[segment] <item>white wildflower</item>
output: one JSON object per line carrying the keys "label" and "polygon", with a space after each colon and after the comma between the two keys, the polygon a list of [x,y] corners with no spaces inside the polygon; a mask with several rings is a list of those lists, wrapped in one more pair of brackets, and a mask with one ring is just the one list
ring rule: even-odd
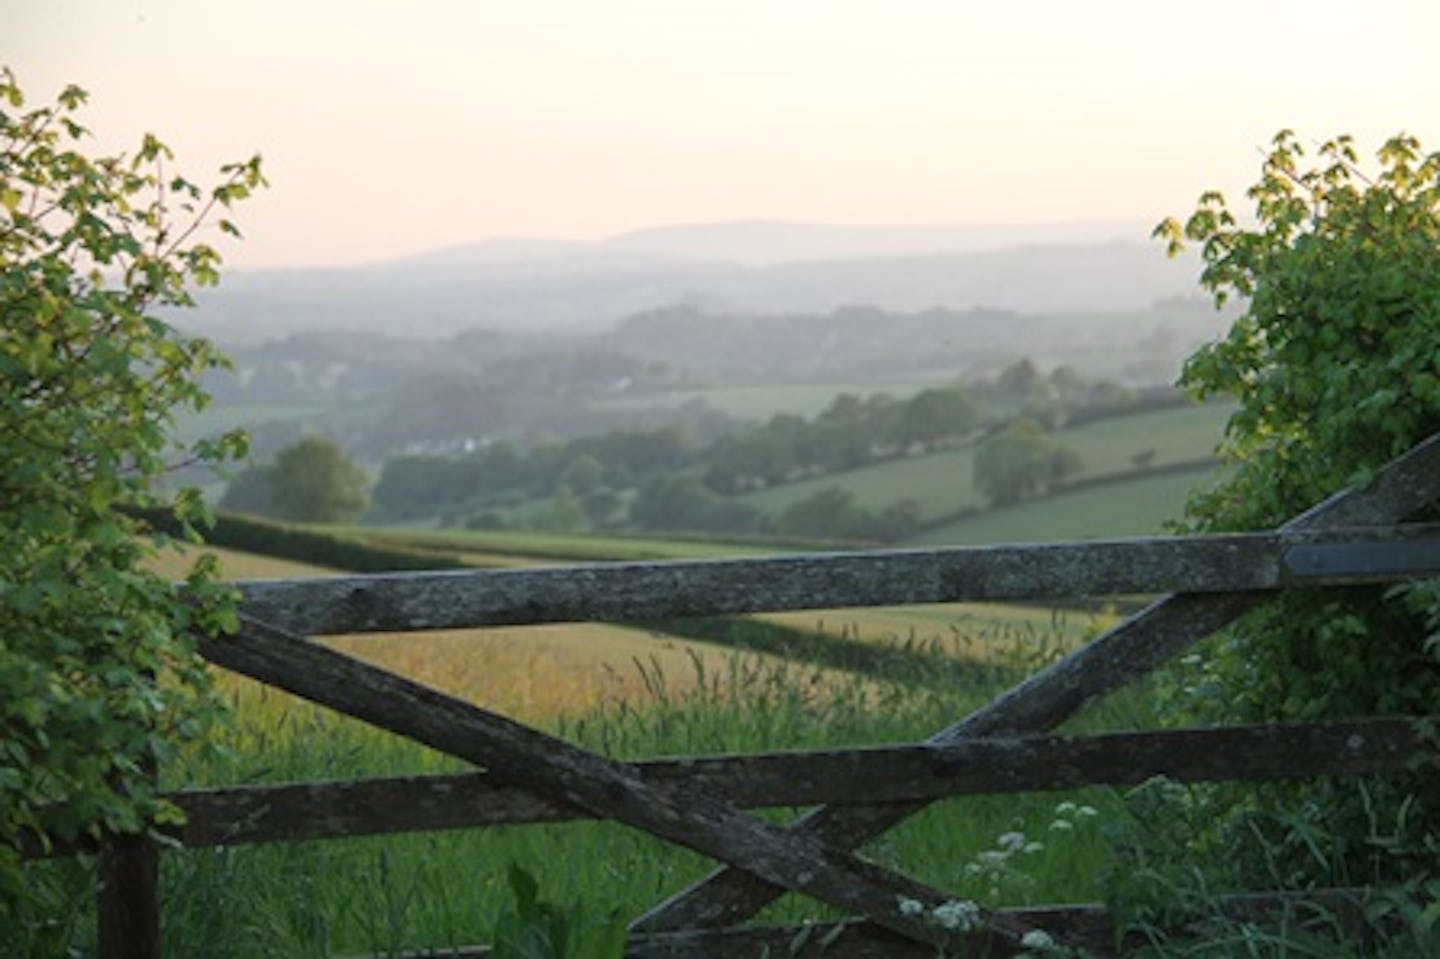
{"label": "white wildflower", "polygon": [[1008,832],[999,836],[997,840],[997,845],[1002,848],[1013,851],[1024,848],[1026,842],[1026,838],[1024,834],[1020,832]]}
{"label": "white wildflower", "polygon": [[1057,831],[1068,831],[1074,829],[1073,825],[1069,820],[1063,819],[1057,819],[1050,824],[1050,829]]}
{"label": "white wildflower", "polygon": [[1020,945],[1026,949],[1034,949],[1038,951],[1047,951],[1053,949],[1055,944],[1053,939],[1046,931],[1039,929],[1031,929],[1023,935]]}
{"label": "white wildflower", "polygon": [[899,897],[898,902],[898,910],[901,915],[907,917],[913,917],[924,913],[924,905],[917,900],[903,897]]}
{"label": "white wildflower", "polygon": [[980,918],[980,909],[976,902],[951,900],[933,909],[933,918],[944,929],[963,932],[973,929]]}

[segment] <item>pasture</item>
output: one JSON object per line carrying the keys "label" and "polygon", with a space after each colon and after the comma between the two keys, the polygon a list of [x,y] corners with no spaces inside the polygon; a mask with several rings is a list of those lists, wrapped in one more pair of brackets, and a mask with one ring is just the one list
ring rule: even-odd
{"label": "pasture", "polygon": [[990,509],[920,532],[904,541],[909,546],[964,545],[973,546],[1002,543],[1109,538],[1163,533],[1168,522],[1179,519],[1190,491],[1204,486],[1215,475],[1212,469],[1202,468],[1191,471],[1138,476],[1117,482],[1065,491],[1012,506]]}
{"label": "pasture", "polygon": [[931,376],[858,381],[754,385],[701,388],[608,398],[596,401],[595,406],[602,409],[640,409],[652,407],[679,407],[696,399],[734,418],[762,423],[779,413],[812,419],[828,408],[839,395],[848,393],[863,397],[878,393],[888,394],[897,400],[907,399],[925,388],[950,384],[954,379],[938,375]]}
{"label": "pasture", "polygon": [[[925,520],[943,517],[965,509],[982,509],[987,502],[974,485],[974,447],[877,463],[854,470],[808,479],[748,494],[740,498],[772,515],[824,488],[839,487],[852,493],[858,506],[875,511],[906,497],[916,501]],[[1154,467],[1211,456],[1233,407],[1226,404],[1207,404],[1150,412],[1096,422],[1050,434],[1054,441],[1075,451],[1085,464],[1077,479],[1133,471],[1132,457],[1150,450]]]}

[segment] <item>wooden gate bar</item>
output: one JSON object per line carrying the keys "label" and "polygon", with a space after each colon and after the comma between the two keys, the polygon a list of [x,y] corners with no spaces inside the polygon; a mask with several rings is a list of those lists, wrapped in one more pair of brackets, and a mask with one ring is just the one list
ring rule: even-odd
{"label": "wooden gate bar", "polygon": [[[1294,530],[1202,536],[1000,546],[894,550],[654,563],[599,563],[527,569],[484,569],[241,582],[242,611],[256,619],[305,635],[398,631],[580,621],[614,622],[768,611],[1131,594],[1268,590],[1298,586],[1347,585],[1440,573],[1440,524],[1405,527]],[[1376,570],[1371,550],[1384,547],[1391,558],[1388,568]]]}
{"label": "wooden gate bar", "polygon": [[[816,806],[862,795],[875,802],[930,800],[960,796],[1134,785],[1159,775],[1181,782],[1266,780],[1318,776],[1353,776],[1402,770],[1429,748],[1411,718],[1387,718],[1302,725],[1270,725],[1113,733],[1076,737],[1040,736],[961,739],[946,745],[917,744],[675,758],[631,763],[632,770],[650,785],[680,784],[718,797],[739,808]],[[162,794],[185,814],[185,822],[166,834],[186,848],[594,819],[582,807],[541,797],[482,772],[192,789]],[[98,850],[94,839],[72,842],[30,843],[20,850],[26,858],[57,857]]]}
{"label": "wooden gate bar", "polygon": [[[1268,780],[1317,776],[1353,776],[1402,770],[1427,748],[1412,719],[1390,718],[1347,722],[1112,733],[1080,737],[1039,736],[963,739],[947,745],[907,745],[693,757],[635,762],[630,768],[652,786],[683,785],[706,792],[740,808],[816,806],[862,795],[875,802],[930,800],[957,796],[1136,785],[1158,775],[1180,782]],[[163,796],[184,812],[187,821],[167,834],[186,848],[566,821],[595,817],[580,806],[539,797],[483,771],[457,774],[183,790]],[[21,852],[29,858],[74,854],[94,846],[56,843],[46,849],[36,843]]]}
{"label": "wooden gate bar", "polygon": [[[652,785],[626,764],[610,761],[550,736],[266,624],[245,618],[237,635],[206,641],[200,651],[209,661],[486,768],[500,779],[639,829],[763,876],[766,882],[816,898],[918,942],[943,945],[949,932],[925,920],[925,915],[955,897],[822,842],[751,818],[713,796],[679,783]],[[982,909],[975,916],[1006,941],[1018,942],[1028,928]],[[900,912],[900,900],[915,900],[924,907],[917,916]]]}
{"label": "wooden gate bar", "polygon": [[[1052,728],[1093,702],[1143,676],[1182,650],[1261,603],[1265,595],[1234,593],[1203,594],[1181,593],[1160,601],[927,740],[938,745],[969,737],[1038,732]],[[1282,533],[1393,523],[1405,519],[1440,496],[1440,435],[1432,436],[1379,471],[1366,487],[1341,491],[1283,525]],[[631,924],[638,931],[728,925],[747,919],[783,892],[746,872],[723,867],[651,910]],[[826,806],[800,817],[788,827],[793,832],[813,835],[832,846],[853,848],[925,808],[927,802],[880,806]]]}

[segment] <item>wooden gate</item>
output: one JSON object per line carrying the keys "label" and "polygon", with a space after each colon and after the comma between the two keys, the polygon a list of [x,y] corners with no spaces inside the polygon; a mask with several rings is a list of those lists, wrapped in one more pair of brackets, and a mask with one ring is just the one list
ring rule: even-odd
{"label": "wooden gate", "polygon": [[[1272,532],[1026,546],[882,551],[695,562],[627,563],[524,570],[449,571],[242,584],[242,627],[236,636],[205,643],[202,655],[216,664],[465,760],[478,771],[457,775],[181,791],[169,796],[189,817],[174,835],[185,846],[264,842],[585,818],[611,819],[704,854],[720,863],[715,872],[632,921],[629,954],[646,957],[784,954],[796,937],[796,927],[740,925],[789,890],[834,906],[853,918],[811,927],[826,956],[931,955],[954,936],[926,917],[960,897],[864,859],[851,850],[939,799],[962,794],[1133,784],[1161,774],[1184,782],[1362,774],[1401,769],[1427,746],[1407,716],[1298,726],[1197,729],[1060,738],[1046,733],[1285,588],[1375,583],[1440,575],[1440,525],[1397,525],[1440,497],[1440,436],[1392,463],[1365,487],[1340,493]],[[766,611],[989,600],[1008,601],[1121,594],[1170,594],[919,744],[892,747],[707,757],[635,763],[614,761],[312,642],[308,635],[584,621],[618,621]],[[106,850],[101,908],[101,955],[152,959],[160,954],[156,847],[143,839],[123,839]],[[1027,933],[1041,929],[1056,943],[1104,952],[1112,946],[1109,919],[1099,906],[1000,911],[966,904],[969,942],[998,956],[1018,951]],[[743,811],[758,806],[817,807],[788,825],[765,823]],[[1277,897],[1234,897],[1225,905],[1241,914],[1274,905]],[[1358,890],[1325,893],[1337,905],[1355,900]]]}

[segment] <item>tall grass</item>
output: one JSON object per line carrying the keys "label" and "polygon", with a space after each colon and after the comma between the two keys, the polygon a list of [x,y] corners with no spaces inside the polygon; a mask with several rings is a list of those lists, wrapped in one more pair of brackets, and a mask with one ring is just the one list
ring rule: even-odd
{"label": "tall grass", "polygon": [[[436,951],[491,941],[512,905],[512,865],[535,877],[543,899],[572,905],[598,922],[633,916],[705,874],[713,865],[705,858],[611,822],[579,822],[190,850],[170,849],[162,856],[165,954],[235,959]],[[1016,633],[1008,645],[993,634],[974,644],[993,653],[988,665],[950,672],[945,683],[912,681],[916,677],[864,675],[747,653],[639,657],[616,672],[634,672],[625,692],[581,707],[525,717],[561,738],[616,759],[882,744],[921,740],[976,708],[1069,643]],[[1072,796],[1053,794],[967,798],[938,803],[870,844],[864,853],[959,895],[996,905],[1095,900],[1106,848],[1091,820],[1057,813],[1057,803],[1070,800],[1073,808],[1119,808],[1107,791],[1094,790]],[[168,787],[296,781],[459,771],[465,765],[416,744],[263,687],[229,680],[237,718],[222,740],[165,772]],[[763,914],[774,921],[830,916],[831,912],[808,900],[787,895]],[[1087,725],[1134,724],[1145,700],[1137,696],[1091,718]],[[798,810],[769,810],[762,815],[783,822]],[[71,871],[70,864],[51,863],[38,868]]]}
{"label": "tall grass", "polygon": [[[534,876],[545,899],[579,903],[595,917],[636,914],[709,870],[704,858],[613,823],[584,822],[172,852],[163,857],[167,954],[227,957],[313,956],[446,948],[489,941],[510,900],[507,876],[512,862]],[[618,759],[914,741],[925,737],[983,703],[1016,676],[1008,669],[975,670],[972,682],[915,685],[735,653],[720,662],[696,653],[681,670],[659,658],[634,662],[645,694],[606,701],[574,714],[560,713],[539,724],[574,743]],[[1059,796],[969,798],[939,804],[873,843],[866,853],[965,896],[1013,904],[1093,898],[1102,844],[1093,828],[1051,829]],[[461,765],[414,744],[270,692],[250,699],[219,755],[196,756],[181,774],[188,783],[295,780],[451,770]],[[769,918],[792,919],[828,914],[810,902],[789,896],[765,913]],[[1111,801],[1098,792],[1079,801],[1102,806]],[[767,813],[782,820],[794,811]]]}

